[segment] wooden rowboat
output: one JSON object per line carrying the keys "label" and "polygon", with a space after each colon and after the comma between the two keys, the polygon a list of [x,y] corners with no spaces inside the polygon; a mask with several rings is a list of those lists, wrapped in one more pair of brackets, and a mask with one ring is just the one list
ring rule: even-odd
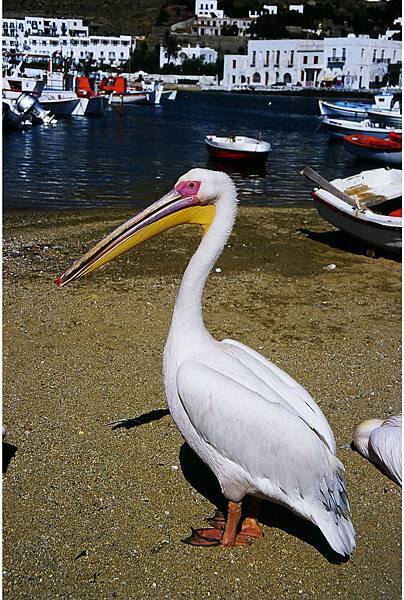
{"label": "wooden rowboat", "polygon": [[312,192],[312,196],[320,216],[339,229],[367,243],[371,248],[376,247],[397,254],[401,254],[402,242],[402,204],[401,171],[397,169],[379,168],[362,172],[347,178],[328,181],[308,166],[301,173],[318,185]]}

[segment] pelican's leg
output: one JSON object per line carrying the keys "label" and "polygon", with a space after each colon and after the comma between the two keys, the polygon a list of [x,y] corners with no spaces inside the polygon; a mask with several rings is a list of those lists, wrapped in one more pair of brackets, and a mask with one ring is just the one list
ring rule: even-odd
{"label": "pelican's leg", "polygon": [[228,513],[223,535],[221,539],[221,544],[224,546],[235,546],[237,538],[237,529],[240,521],[241,515],[241,502],[237,503],[238,502],[228,501]]}
{"label": "pelican's leg", "polygon": [[251,536],[241,533],[237,534],[237,531],[241,516],[241,503],[228,501],[228,513],[225,525],[224,530],[217,528],[203,528],[196,530],[192,528],[192,535],[184,541],[190,545],[201,546],[216,546],[220,545],[228,547],[243,545],[247,545],[251,543]]}
{"label": "pelican's leg", "polygon": [[264,537],[260,526],[258,523],[258,519],[260,508],[261,503],[261,499],[254,497],[250,497],[247,511],[246,516],[243,521],[240,534],[253,538],[259,538]]}

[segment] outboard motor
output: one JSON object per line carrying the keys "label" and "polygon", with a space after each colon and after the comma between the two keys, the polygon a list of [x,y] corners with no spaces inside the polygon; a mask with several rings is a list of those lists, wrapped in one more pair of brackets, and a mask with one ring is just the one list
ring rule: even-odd
{"label": "outboard motor", "polygon": [[37,98],[31,94],[23,93],[18,98],[16,102],[16,107],[18,111],[26,115],[32,115],[36,118],[41,121],[45,124],[49,124],[55,122],[54,117],[50,112],[45,110],[40,104]]}

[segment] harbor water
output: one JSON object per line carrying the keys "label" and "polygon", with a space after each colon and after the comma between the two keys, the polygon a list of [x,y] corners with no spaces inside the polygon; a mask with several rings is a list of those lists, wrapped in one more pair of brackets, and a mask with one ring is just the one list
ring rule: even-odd
{"label": "harbor water", "polygon": [[[57,124],[49,127],[37,126],[23,133],[13,132],[3,135],[3,208],[4,212],[25,210],[42,211],[76,210],[117,207],[139,208],[149,203],[167,191],[183,173],[195,166],[227,171],[237,184],[241,204],[258,205],[276,205],[294,203],[310,203],[311,183],[298,174],[307,164],[327,178],[345,177],[365,168],[346,153],[340,144],[330,141],[328,134],[320,125],[317,99],[294,96],[258,95],[212,92],[179,92],[175,101],[166,100],[159,106],[114,105],[101,117],[72,117],[58,120]],[[217,162],[209,159],[204,140],[209,133],[220,135],[243,135],[262,139],[270,143],[272,148],[265,167],[245,167]]]}

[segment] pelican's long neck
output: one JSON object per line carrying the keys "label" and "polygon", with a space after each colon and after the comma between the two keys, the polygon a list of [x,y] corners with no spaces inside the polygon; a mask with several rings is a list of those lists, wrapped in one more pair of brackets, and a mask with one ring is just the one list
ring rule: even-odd
{"label": "pelican's long neck", "polygon": [[216,205],[216,212],[213,222],[203,237],[196,251],[192,257],[184,273],[175,304],[170,332],[171,335],[178,334],[191,342],[199,336],[205,337],[208,333],[203,322],[202,300],[204,288],[207,278],[231,233],[236,215],[236,191],[233,183],[229,180],[228,184],[223,187],[218,197]]}

